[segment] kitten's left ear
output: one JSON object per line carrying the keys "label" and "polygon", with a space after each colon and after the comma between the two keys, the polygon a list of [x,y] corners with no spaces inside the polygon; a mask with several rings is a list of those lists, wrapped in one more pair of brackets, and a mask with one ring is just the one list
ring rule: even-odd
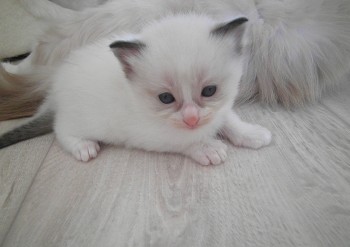
{"label": "kitten's left ear", "polygon": [[233,36],[238,44],[239,44],[236,48],[237,52],[241,52],[243,39],[245,29],[245,25],[244,24],[249,20],[245,17],[241,17],[224,23],[219,25],[212,30],[211,33],[213,36],[220,37]]}
{"label": "kitten's left ear", "polygon": [[128,78],[133,74],[134,70],[132,65],[131,62],[132,59],[141,55],[142,51],[146,46],[146,45],[139,41],[114,41],[110,46],[114,54],[122,64],[124,72],[125,72],[127,78]]}

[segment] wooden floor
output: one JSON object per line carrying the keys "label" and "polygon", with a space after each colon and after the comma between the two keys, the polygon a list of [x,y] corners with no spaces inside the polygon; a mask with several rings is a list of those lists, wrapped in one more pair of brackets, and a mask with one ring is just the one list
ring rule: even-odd
{"label": "wooden floor", "polygon": [[[257,151],[230,146],[228,161],[222,166],[203,167],[182,156],[167,154],[151,153],[119,147],[105,146],[97,159],[87,164],[80,163],[62,151],[52,134],[0,150],[0,241],[3,247],[97,246],[101,247],[132,246],[235,246],[269,247],[278,246],[350,247],[350,82],[337,93],[327,97],[319,104],[288,112],[278,107],[273,108],[251,105],[241,107],[237,110],[244,119],[264,125],[272,131],[274,140],[270,146]],[[0,128],[2,132],[13,126],[15,122],[1,122]]]}

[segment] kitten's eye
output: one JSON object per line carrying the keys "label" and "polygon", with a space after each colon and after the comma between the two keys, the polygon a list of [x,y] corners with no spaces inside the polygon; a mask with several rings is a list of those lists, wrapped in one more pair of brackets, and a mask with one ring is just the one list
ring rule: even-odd
{"label": "kitten's eye", "polygon": [[167,93],[163,93],[159,95],[158,96],[161,102],[165,104],[169,104],[175,101],[175,100],[174,96],[170,93],[166,92]]}
{"label": "kitten's eye", "polygon": [[214,95],[217,89],[217,87],[213,85],[209,86],[204,87],[201,93],[202,96],[205,97],[210,97]]}

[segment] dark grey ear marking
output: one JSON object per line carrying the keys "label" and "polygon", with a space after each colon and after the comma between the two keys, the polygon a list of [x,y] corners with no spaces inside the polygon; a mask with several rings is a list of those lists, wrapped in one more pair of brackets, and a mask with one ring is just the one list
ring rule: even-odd
{"label": "dark grey ear marking", "polygon": [[130,49],[139,50],[144,48],[145,46],[146,45],[139,41],[116,41],[109,45],[111,49],[117,48],[124,49]]}
{"label": "dark grey ear marking", "polygon": [[224,36],[230,32],[235,30],[236,28],[240,26],[244,23],[248,21],[248,19],[244,17],[240,17],[242,18],[239,18],[224,24],[217,27],[212,31],[212,34],[215,35]]}
{"label": "dark grey ear marking", "polygon": [[231,21],[227,23],[222,24],[215,28],[211,33],[213,35],[219,37],[225,37],[230,34],[234,36],[236,40],[236,46],[235,48],[237,53],[240,54],[242,51],[242,40],[245,29],[243,24],[247,22],[248,20],[247,18],[243,17],[242,17]]}
{"label": "dark grey ear marking", "polygon": [[130,64],[130,60],[132,57],[136,57],[140,55],[142,51],[146,46],[145,44],[139,41],[116,41],[109,45],[114,54],[122,64],[124,72],[125,72],[127,79],[131,76],[134,71],[132,65]]}

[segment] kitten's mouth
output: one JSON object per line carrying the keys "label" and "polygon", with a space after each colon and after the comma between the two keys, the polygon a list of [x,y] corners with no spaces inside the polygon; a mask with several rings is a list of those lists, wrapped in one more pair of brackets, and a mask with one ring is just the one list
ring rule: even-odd
{"label": "kitten's mouth", "polygon": [[196,125],[192,126],[186,125],[186,129],[187,128],[192,130],[195,129],[199,127],[199,125]]}
{"label": "kitten's mouth", "polygon": [[184,123],[174,123],[175,127],[182,129],[193,131],[201,127],[204,124],[199,124],[192,126],[190,126]]}
{"label": "kitten's mouth", "polygon": [[212,116],[213,115],[209,114],[208,115],[196,120],[188,121],[187,122],[183,120],[181,121],[177,120],[173,121],[172,122],[173,125],[178,128],[192,131],[196,130],[205,125],[209,123],[212,118]]}

